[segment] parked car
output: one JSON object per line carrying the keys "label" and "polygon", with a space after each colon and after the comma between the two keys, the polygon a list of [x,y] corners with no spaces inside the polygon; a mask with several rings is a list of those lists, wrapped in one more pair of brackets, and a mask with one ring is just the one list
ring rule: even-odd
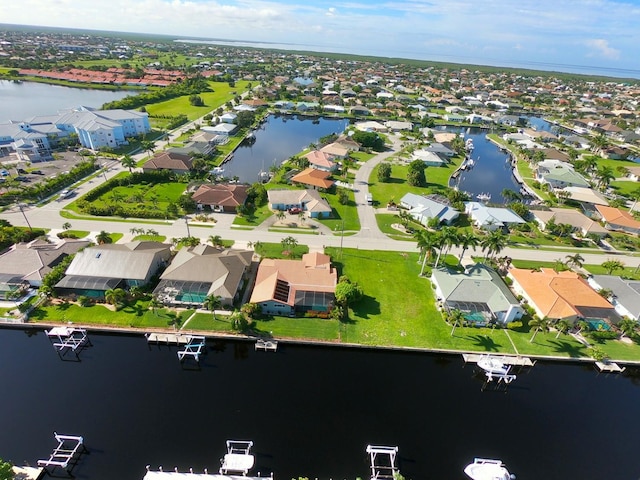
{"label": "parked car", "polygon": [[38,175],[44,175],[44,173],[40,170],[34,170],[30,172],[33,174]]}
{"label": "parked car", "polygon": [[74,195],[76,193],[72,190],[66,189],[60,192],[60,199],[65,199],[70,197]]}
{"label": "parked car", "polygon": [[17,170],[18,174],[27,174],[26,170],[25,170],[22,168],[18,168]]}
{"label": "parked car", "polygon": [[15,180],[22,182],[30,182],[30,181],[27,177],[20,175],[15,177]]}
{"label": "parked car", "polygon": [[291,214],[298,214],[302,212],[302,209],[297,207],[293,207],[293,208],[288,209],[288,213]]}

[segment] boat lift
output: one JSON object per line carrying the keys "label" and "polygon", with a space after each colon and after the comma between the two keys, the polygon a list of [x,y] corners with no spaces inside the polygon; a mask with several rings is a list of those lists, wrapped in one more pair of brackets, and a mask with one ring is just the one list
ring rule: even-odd
{"label": "boat lift", "polygon": [[79,360],[78,353],[87,347],[92,346],[85,329],[66,327],[54,327],[45,333],[58,353],[61,358],[69,351],[73,352]]}
{"label": "boat lift", "polygon": [[255,458],[250,452],[251,448],[253,445],[253,441],[248,441],[226,440],[227,452],[221,461],[222,465],[220,469],[220,474],[224,475],[233,474],[241,474],[245,477],[250,469],[254,466]]}
{"label": "boat lift", "polygon": [[[71,476],[71,471],[77,462],[81,454],[87,452],[82,436],[60,435],[54,432],[54,438],[58,441],[58,445],[47,459],[37,460],[39,466],[44,467],[45,472],[50,475],[57,468],[63,469],[67,474]],[[51,466],[51,470],[47,469]]]}
{"label": "boat lift", "polygon": [[396,462],[398,450],[398,446],[382,446],[368,445],[366,451],[370,456],[371,480],[382,479],[393,479],[398,472],[398,468]]}
{"label": "boat lift", "polygon": [[206,340],[204,336],[189,336],[187,342],[184,346],[183,349],[177,352],[178,359],[182,362],[187,358],[192,358],[199,363],[200,355],[206,352]]}

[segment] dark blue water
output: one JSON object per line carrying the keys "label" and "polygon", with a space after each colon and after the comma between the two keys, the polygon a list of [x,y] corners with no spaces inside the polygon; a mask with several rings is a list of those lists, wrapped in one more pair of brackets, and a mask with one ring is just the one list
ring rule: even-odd
{"label": "dark blue water", "polygon": [[[521,187],[513,175],[509,154],[500,150],[497,146],[486,139],[486,131],[478,129],[465,129],[465,141],[470,138],[473,140],[474,148],[470,155],[476,165],[470,170],[461,172],[457,184],[458,188],[469,193],[473,200],[477,201],[476,196],[480,194],[491,194],[490,202],[498,204],[506,202],[501,193],[505,189],[510,189],[518,193]],[[457,185],[454,181],[451,186]]]}
{"label": "dark blue water", "polygon": [[255,131],[255,142],[245,142],[235,151],[232,160],[224,164],[224,176],[231,178],[238,175],[240,182],[251,183],[259,181],[259,174],[261,170],[268,172],[270,167],[274,165],[279,165],[285,160],[299,153],[313,143],[317,143],[320,138],[335,133],[342,133],[348,124],[348,120],[341,119],[313,118],[300,116],[280,115],[270,115],[262,126]]}
{"label": "dark blue water", "polygon": [[255,352],[252,344],[232,342],[209,343],[211,349],[199,372],[181,369],[174,348],[148,348],[143,336],[90,335],[94,346],[81,354],[81,362],[62,362],[42,333],[30,337],[20,330],[0,330],[0,366],[2,426],[0,436],[0,456],[20,464],[48,456],[54,445],[52,432],[83,434],[91,453],[83,457],[74,472],[78,479],[105,480],[140,480],[147,466],[216,471],[227,439],[253,439],[258,471],[275,473],[275,479],[286,480],[299,477],[352,479],[368,475],[366,444],[399,445],[401,471],[410,480],[463,480],[462,468],[476,456],[501,458],[520,480],[614,479],[637,480],[640,467],[636,455],[640,418],[636,412],[640,394],[638,378],[597,375],[591,366],[540,363],[516,379],[507,392],[481,391],[482,382],[459,357],[335,348],[282,346],[277,353]]}

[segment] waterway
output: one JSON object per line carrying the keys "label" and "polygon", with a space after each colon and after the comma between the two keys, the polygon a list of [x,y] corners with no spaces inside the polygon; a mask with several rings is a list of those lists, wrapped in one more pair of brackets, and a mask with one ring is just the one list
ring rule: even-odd
{"label": "waterway", "polygon": [[[639,377],[597,375],[591,365],[537,363],[528,373],[520,374],[507,391],[482,391],[482,379],[457,356],[390,352],[360,349],[282,345],[278,352],[255,352],[252,343],[212,342],[199,370],[181,368],[174,347],[148,347],[143,336],[90,335],[93,346],[80,354],[81,362],[61,361],[44,334],[28,335],[23,331],[2,329],[0,333],[0,364],[2,431],[0,438],[0,456],[20,464],[46,457],[54,447],[53,432],[84,435],[90,454],[83,457],[73,473],[80,480],[141,480],[146,466],[216,471],[227,439],[250,439],[255,442],[256,470],[282,480],[304,476],[325,480],[367,478],[366,444],[398,445],[401,470],[406,478],[416,480],[463,480],[462,467],[476,456],[502,459],[520,480],[615,479],[638,479],[637,442],[640,420],[635,410],[640,400]],[[489,345],[491,338],[478,336],[478,342]]]}
{"label": "waterway", "polygon": [[29,82],[16,83],[4,80],[0,84],[0,123],[6,122],[10,120],[22,121],[33,116],[55,114],[60,110],[85,106],[99,108],[105,103],[123,98],[134,93],[130,91],[118,91],[96,90],[66,87],[41,83]]}
{"label": "waterway", "polygon": [[225,177],[232,178],[238,175],[240,182],[253,183],[259,181],[261,171],[268,172],[273,165],[279,165],[288,158],[299,153],[313,143],[318,143],[320,138],[335,133],[342,133],[348,125],[348,120],[342,119],[321,118],[292,115],[269,115],[261,127],[254,131],[255,140],[251,142],[244,141],[235,151],[231,160],[223,165]]}
{"label": "waterway", "polygon": [[493,143],[486,138],[486,131],[481,129],[473,128],[463,130],[447,128],[447,131],[464,132],[465,140],[472,139],[474,148],[469,156],[475,161],[472,169],[461,172],[457,180],[452,179],[450,186],[457,186],[461,190],[469,193],[473,200],[477,202],[477,195],[486,194],[491,196],[490,202],[498,204],[506,202],[501,193],[505,189],[509,189],[519,193],[521,187],[515,179],[510,161],[510,155],[506,152],[502,151]]}

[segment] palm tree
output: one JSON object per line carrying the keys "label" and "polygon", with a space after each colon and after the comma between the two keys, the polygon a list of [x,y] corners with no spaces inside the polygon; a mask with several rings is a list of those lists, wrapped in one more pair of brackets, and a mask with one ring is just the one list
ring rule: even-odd
{"label": "palm tree", "polygon": [[212,246],[217,247],[223,247],[224,245],[223,241],[220,235],[213,235],[208,237],[208,239]]}
{"label": "palm tree", "polygon": [[616,178],[614,172],[612,168],[608,166],[600,166],[597,170],[595,175],[597,179],[597,187],[600,189],[606,188],[610,183],[610,182]]}
{"label": "palm tree", "polygon": [[461,233],[458,237],[458,246],[462,248],[462,250],[459,258],[459,262],[462,262],[462,259],[467,250],[471,247],[476,248],[480,243],[480,238],[472,232],[470,231]]}
{"label": "palm tree", "polygon": [[148,140],[144,140],[146,141],[142,141],[140,145],[143,151],[147,152],[151,155],[155,151],[156,145],[154,141]]}
{"label": "palm tree", "polygon": [[136,162],[134,158],[127,154],[122,158],[121,163],[123,166],[128,168],[130,173],[132,173],[132,168],[136,167]]}
{"label": "palm tree", "polygon": [[105,301],[110,304],[115,306],[122,303],[126,296],[126,291],[121,288],[112,289],[106,290],[104,295],[105,297]]}
{"label": "palm tree", "polygon": [[576,254],[570,255],[565,256],[566,264],[572,267],[579,268],[583,267],[584,258],[578,253],[574,253]]}
{"label": "palm tree", "polygon": [[554,327],[555,327],[557,331],[556,340],[560,335],[561,334],[565,334],[569,331],[571,327],[571,323],[565,319],[560,319],[555,323]]}
{"label": "palm tree", "polygon": [[624,263],[618,260],[607,260],[600,265],[606,270],[608,275],[610,275],[615,271],[619,270],[623,270],[625,266]]}
{"label": "palm tree", "polygon": [[438,266],[441,256],[446,254],[453,244],[457,244],[458,240],[458,235],[456,227],[444,227],[440,230],[439,241],[439,252],[438,256],[436,260],[435,269]]}
{"label": "palm tree", "polygon": [[213,318],[216,319],[215,310],[221,307],[222,303],[221,302],[221,297],[214,294],[209,294],[205,299],[203,303],[204,308],[212,312]]}
{"label": "palm tree", "polygon": [[439,234],[435,232],[427,230],[419,230],[414,235],[417,240],[417,246],[420,250],[420,254],[422,257],[422,264],[420,274],[421,277],[424,273],[425,265],[433,256],[435,254],[436,248],[439,244]]}
{"label": "palm tree", "polygon": [[294,237],[290,236],[289,236],[287,237],[286,237],[281,240],[281,244],[284,250],[288,252],[291,255],[298,244],[298,242]]}
{"label": "palm tree", "polygon": [[537,317],[533,317],[529,322],[529,327],[535,327],[535,330],[530,340],[531,344],[539,331],[543,331],[548,332],[550,328],[550,321],[548,317],[544,317],[541,319]]}
{"label": "palm tree", "polygon": [[617,326],[620,330],[622,334],[622,337],[626,336],[627,337],[631,337],[635,332],[638,328],[638,323],[634,320],[625,317]]}
{"label": "palm tree", "polygon": [[67,231],[68,230],[72,228],[72,227],[71,223],[67,222],[64,222],[62,226],[63,230]]}
{"label": "palm tree", "polygon": [[286,215],[284,211],[279,210],[275,215],[278,221],[282,221],[285,217]]}
{"label": "palm tree", "polygon": [[500,253],[507,245],[508,237],[498,230],[490,232],[487,236],[483,237],[480,243],[483,252],[486,251],[485,259],[489,260],[488,259]]}
{"label": "palm tree", "polygon": [[461,325],[464,322],[465,318],[464,314],[461,310],[457,309],[453,309],[448,312],[449,321],[452,325],[451,336],[454,334],[456,327]]}
{"label": "palm tree", "polygon": [[174,328],[174,330],[178,330],[178,328],[182,322],[182,319],[180,315],[176,312],[171,312],[167,314],[169,318],[167,322],[168,325],[172,325]]}
{"label": "palm tree", "polygon": [[149,302],[149,308],[150,306],[154,315],[157,315],[156,310],[158,308],[162,307],[163,305],[161,301],[155,296],[153,296]]}
{"label": "palm tree", "polygon": [[98,234],[95,238],[98,243],[102,245],[102,244],[111,243],[112,241],[110,235],[110,234],[103,230]]}

